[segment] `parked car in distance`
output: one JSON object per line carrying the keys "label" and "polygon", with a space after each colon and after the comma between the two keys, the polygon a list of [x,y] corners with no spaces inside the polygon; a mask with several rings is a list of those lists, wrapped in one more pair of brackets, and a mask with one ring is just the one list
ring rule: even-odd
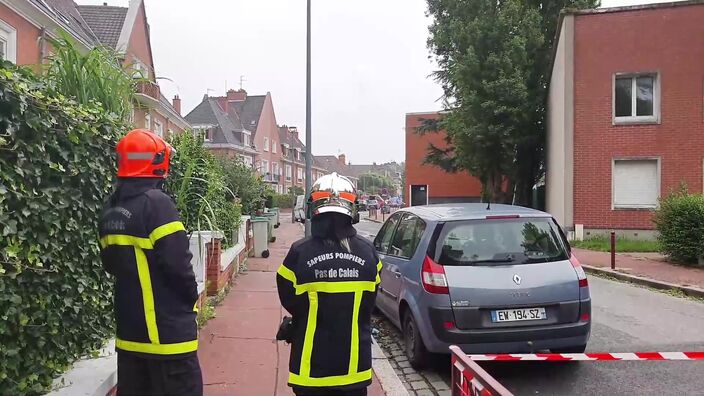
{"label": "parked car in distance", "polygon": [[293,209],[292,216],[292,222],[299,222],[304,223],[306,218],[305,209],[305,195],[298,195]]}
{"label": "parked car in distance", "polygon": [[399,210],[386,221],[374,240],[374,245],[384,263],[376,303],[380,311],[402,330],[406,355],[413,367],[423,368],[430,353],[449,353],[448,346],[455,344],[467,353],[526,353],[544,350],[556,352],[584,352],[590,336],[591,322],[591,302],[588,282],[584,271],[572,253],[564,232],[548,213],[507,205],[466,204],[447,204],[411,207]]}
{"label": "parked car in distance", "polygon": [[367,208],[370,209],[380,209],[381,205],[379,196],[374,195],[370,195],[368,199],[367,200]]}

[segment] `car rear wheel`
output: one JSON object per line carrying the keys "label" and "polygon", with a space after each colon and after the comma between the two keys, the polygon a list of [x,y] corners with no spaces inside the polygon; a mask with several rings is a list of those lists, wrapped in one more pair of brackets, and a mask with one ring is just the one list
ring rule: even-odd
{"label": "car rear wheel", "polygon": [[417,370],[421,370],[426,367],[428,363],[429,353],[424,344],[416,323],[411,313],[407,313],[404,322],[404,340],[405,352],[409,362],[412,367]]}
{"label": "car rear wheel", "polygon": [[580,345],[578,346],[568,347],[563,348],[551,349],[552,354],[553,353],[584,353],[586,349],[586,343],[585,345]]}

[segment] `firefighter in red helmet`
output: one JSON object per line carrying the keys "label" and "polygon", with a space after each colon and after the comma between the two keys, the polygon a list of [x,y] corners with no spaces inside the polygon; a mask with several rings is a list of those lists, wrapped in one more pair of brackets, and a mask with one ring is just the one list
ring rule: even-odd
{"label": "firefighter in red helmet", "polygon": [[162,189],[169,170],[169,162],[174,150],[162,139],[148,130],[133,130],[122,138],[117,145],[118,179],[115,191],[108,199],[102,213],[99,230],[102,263],[107,272],[115,276],[114,306],[117,328],[116,348],[118,356],[118,394],[122,396],[141,395],[164,396],[202,396],[202,376],[197,356],[198,340],[196,317],[198,293],[186,231],[173,201]]}

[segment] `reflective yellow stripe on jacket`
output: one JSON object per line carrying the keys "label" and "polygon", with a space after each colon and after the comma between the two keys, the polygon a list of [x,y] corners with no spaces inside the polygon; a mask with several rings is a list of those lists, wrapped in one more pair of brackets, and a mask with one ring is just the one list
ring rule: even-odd
{"label": "reflective yellow stripe on jacket", "polygon": [[198,347],[198,340],[172,344],[161,344],[159,337],[151,278],[149,266],[144,250],[152,250],[157,241],[167,236],[180,231],[186,231],[180,220],[160,226],[152,231],[148,238],[144,238],[127,235],[106,235],[100,239],[101,248],[112,246],[130,246],[134,248],[135,257],[140,285],[142,293],[143,307],[145,315],[145,321],[150,342],[145,343],[116,339],[116,347],[122,350],[127,351],[161,355],[168,355],[181,354],[196,351]]}
{"label": "reflective yellow stripe on jacket", "polygon": [[[372,380],[372,369],[357,373],[359,353],[359,335],[358,320],[363,292],[367,291],[373,292],[380,281],[379,273],[382,267],[381,260],[377,265],[377,273],[375,281],[351,281],[329,282],[315,282],[303,284],[298,284],[295,273],[282,264],[276,272],[285,279],[291,282],[297,295],[308,293],[309,307],[307,325],[302,352],[299,374],[289,373],[289,383],[293,385],[312,387],[342,386]],[[350,352],[350,359],[348,373],[344,375],[325,377],[311,377],[310,372],[314,338],[317,325],[318,301],[318,293],[354,293],[354,304],[352,318]]]}

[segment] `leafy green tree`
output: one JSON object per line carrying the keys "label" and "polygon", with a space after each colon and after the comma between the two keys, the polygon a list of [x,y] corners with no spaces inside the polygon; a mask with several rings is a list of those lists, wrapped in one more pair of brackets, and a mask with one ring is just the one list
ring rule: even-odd
{"label": "leafy green tree", "polygon": [[201,138],[197,138],[193,134],[186,132],[174,137],[171,143],[176,148],[177,154],[172,161],[170,175],[167,179],[167,189],[174,197],[185,226],[189,231],[206,230],[214,230],[223,231],[226,239],[225,247],[231,243],[231,232],[240,225],[241,207],[229,184],[228,166],[235,160],[223,160],[214,156],[203,147]]}
{"label": "leafy green tree", "polygon": [[448,111],[441,120],[426,120],[418,133],[434,132],[443,129],[447,131],[447,148],[429,146],[426,162],[452,172],[468,171],[482,182],[484,198],[494,201],[510,201],[516,191],[516,201],[521,204],[529,204],[533,186],[544,174],[544,160],[547,90],[551,69],[551,59],[553,39],[560,10],[566,7],[581,8],[598,6],[599,1],[585,0],[535,1],[528,0],[428,0],[428,14],[433,17],[428,44],[438,63],[440,69],[433,74],[444,90],[445,107]]}
{"label": "leafy green tree", "polygon": [[393,181],[389,178],[382,175],[377,174],[373,173],[367,173],[360,176],[357,185],[361,190],[367,193],[374,194],[378,194],[385,188],[389,190],[394,189]]}
{"label": "leafy green tree", "polygon": [[253,214],[259,209],[264,208],[265,198],[268,193],[268,187],[257,173],[251,167],[238,158],[233,159],[224,157],[217,157],[224,172],[226,182],[228,187],[238,199],[242,206],[242,213],[247,214]]}

